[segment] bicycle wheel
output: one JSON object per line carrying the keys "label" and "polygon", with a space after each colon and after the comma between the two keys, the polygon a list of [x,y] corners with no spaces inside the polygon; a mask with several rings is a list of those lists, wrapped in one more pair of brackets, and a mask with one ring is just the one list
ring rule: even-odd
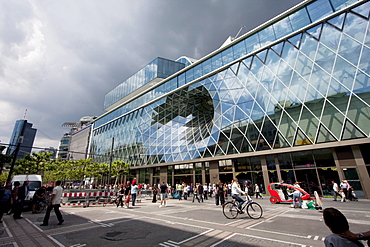
{"label": "bicycle wheel", "polygon": [[261,218],[263,213],[262,207],[257,203],[256,202],[253,202],[249,203],[246,209],[247,213],[248,214],[250,218],[257,219]]}
{"label": "bicycle wheel", "polygon": [[231,202],[227,202],[227,203],[223,205],[223,213],[225,217],[229,219],[233,219],[237,217],[238,216],[238,212],[237,207],[235,204]]}

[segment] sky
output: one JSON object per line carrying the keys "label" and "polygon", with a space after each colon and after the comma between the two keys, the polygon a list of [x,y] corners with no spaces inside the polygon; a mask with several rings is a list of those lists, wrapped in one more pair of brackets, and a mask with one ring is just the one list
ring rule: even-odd
{"label": "sky", "polygon": [[240,36],[303,1],[301,0],[136,0],[62,0],[58,1],[42,0],[0,0],[0,143],[9,143],[16,119],[27,119],[37,130],[34,147],[58,147],[60,138],[70,130],[62,127],[63,122],[78,122],[82,116],[98,116],[104,113],[103,105],[106,94],[157,57],[161,57],[173,60],[183,56],[199,59],[219,48],[229,36],[235,36],[241,27],[245,26]]}

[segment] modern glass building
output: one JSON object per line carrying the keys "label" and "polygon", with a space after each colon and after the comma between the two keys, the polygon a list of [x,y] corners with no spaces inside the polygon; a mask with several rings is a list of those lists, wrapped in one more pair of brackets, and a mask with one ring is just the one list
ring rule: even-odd
{"label": "modern glass building", "polygon": [[[121,160],[131,164],[131,171],[139,182],[154,183],[165,181],[171,184],[182,182],[204,182],[231,181],[233,176],[260,184],[265,189],[270,182],[285,181],[291,183],[298,181],[309,192],[318,191],[322,196],[329,193],[331,180],[338,182],[346,178],[355,189],[358,196],[370,198],[370,138],[370,33],[369,18],[370,2],[353,0],[307,0],[238,38],[197,61],[189,59],[184,63],[184,56],[176,62],[165,60],[173,70],[160,76],[156,72],[147,79],[134,75],[136,79],[125,82],[107,94],[105,104],[108,111],[94,122],[90,151],[96,161],[108,163],[112,153],[114,160]],[[158,58],[148,65],[161,69]]]}
{"label": "modern glass building", "polygon": [[26,122],[28,121],[23,119],[21,120],[17,120],[14,127],[9,146],[6,153],[8,155],[15,155],[16,149],[17,149],[17,145],[20,144],[19,151],[18,151],[16,159],[20,159],[25,157],[27,154],[31,154],[32,148],[34,141],[36,135],[37,129],[32,128],[33,124],[28,122]]}

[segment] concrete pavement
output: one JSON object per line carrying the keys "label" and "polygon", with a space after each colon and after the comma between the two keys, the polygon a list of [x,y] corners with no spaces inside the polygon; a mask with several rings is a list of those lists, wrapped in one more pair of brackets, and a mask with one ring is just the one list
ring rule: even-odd
{"label": "concrete pavement", "polygon": [[[3,225],[0,229],[0,246],[71,246],[75,247],[84,246],[160,246],[164,247],[187,246],[323,246],[323,240],[330,232],[323,222],[321,213],[315,210],[301,209],[293,209],[287,204],[271,204],[267,198],[255,200],[263,207],[264,213],[262,218],[257,220],[250,219],[247,215],[240,215],[234,220],[227,219],[223,216],[221,207],[214,205],[213,198],[202,203],[169,199],[167,207],[160,208],[158,203],[153,204],[150,200],[143,200],[135,206],[128,209],[118,208],[112,205],[103,206],[77,207],[62,207],[62,211],[65,221],[63,225],[57,225],[57,219],[52,212],[48,227],[41,227],[43,213],[39,214],[23,213],[24,219],[16,220],[9,216],[4,216]],[[346,203],[334,202],[329,199],[323,199],[324,207],[336,207],[345,214],[350,224],[350,229],[356,232],[369,230],[370,220],[370,201],[364,200]]]}

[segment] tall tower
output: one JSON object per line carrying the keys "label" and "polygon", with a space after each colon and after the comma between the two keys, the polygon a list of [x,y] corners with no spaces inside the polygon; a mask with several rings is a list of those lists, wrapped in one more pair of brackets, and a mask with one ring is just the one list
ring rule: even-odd
{"label": "tall tower", "polygon": [[37,129],[32,128],[33,123],[28,123],[27,120],[21,119],[23,120],[17,120],[15,124],[11,138],[9,147],[7,150],[6,154],[9,155],[15,154],[14,153],[19,142],[20,146],[16,159],[24,158],[26,154],[32,153],[31,152],[34,141],[36,135]]}

